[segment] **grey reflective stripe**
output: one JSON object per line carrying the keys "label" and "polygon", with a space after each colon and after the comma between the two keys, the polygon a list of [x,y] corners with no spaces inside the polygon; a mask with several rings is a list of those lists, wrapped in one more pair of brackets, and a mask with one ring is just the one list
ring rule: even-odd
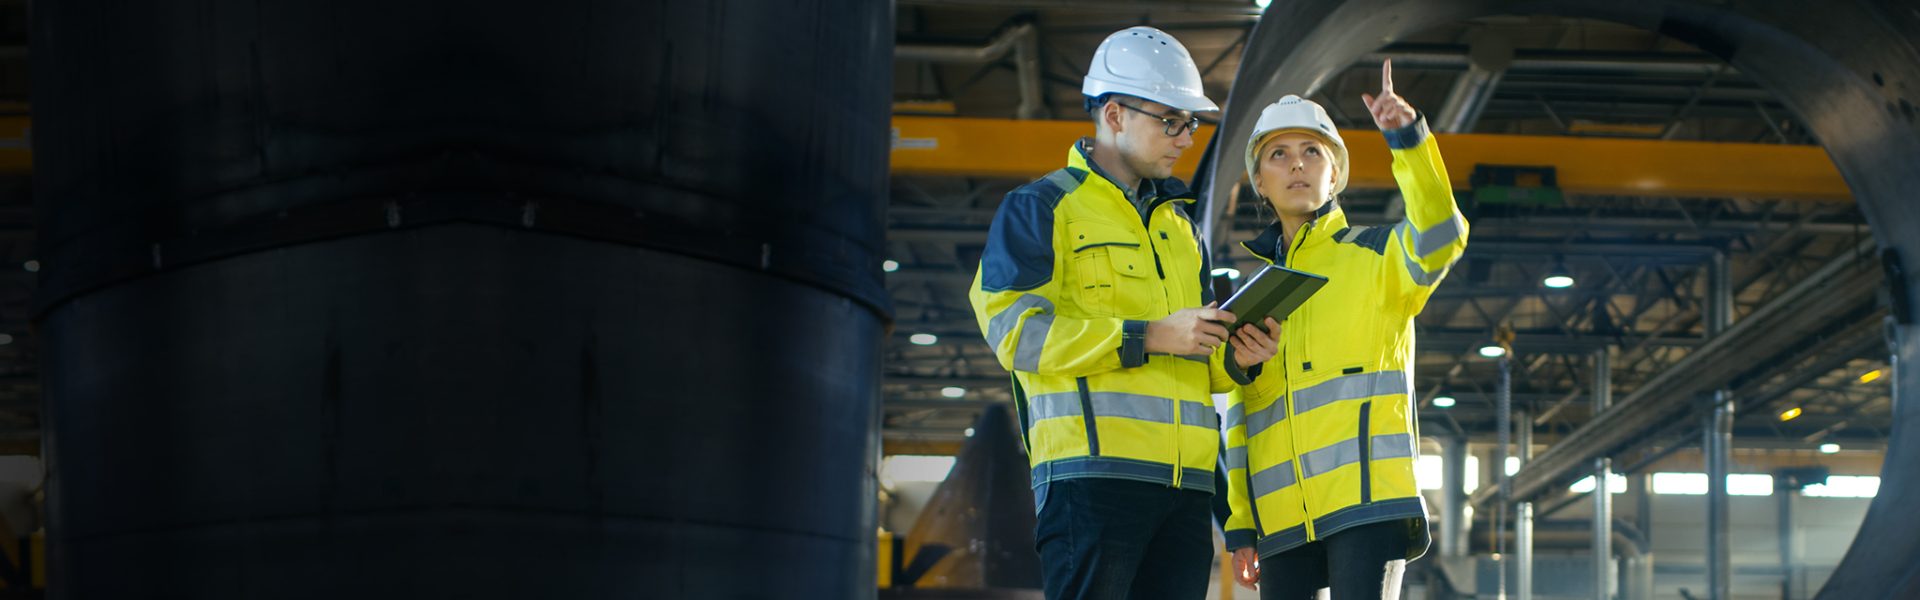
{"label": "grey reflective stripe", "polygon": [[1065,192],[1072,192],[1081,184],[1067,169],[1063,168],[1049,173],[1043,178]]}
{"label": "grey reflective stripe", "polygon": [[1030,418],[1032,422],[1061,417],[1080,416],[1082,412],[1077,391],[1032,396],[1028,398]]}
{"label": "grey reflective stripe", "polygon": [[1411,236],[1416,256],[1424,258],[1458,240],[1461,236],[1462,224],[1458,214],[1451,216],[1445,221],[1425,231],[1420,231],[1407,220],[1408,226],[1405,231],[1412,231]]}
{"label": "grey reflective stripe", "polygon": [[1174,420],[1172,399],[1132,394],[1108,392],[1090,393],[1095,416],[1128,418],[1138,420],[1172,424]]}
{"label": "grey reflective stripe", "polygon": [[1403,433],[1373,436],[1371,440],[1371,451],[1370,458],[1375,460],[1393,458],[1409,458],[1415,455],[1412,437],[1410,434]]}
{"label": "grey reflective stripe", "polygon": [[1019,322],[1021,316],[1029,309],[1039,307],[1044,314],[1051,314],[1055,312],[1055,307],[1051,301],[1041,296],[1030,294],[1024,294],[990,319],[987,334],[987,340],[997,353],[1005,338]]}
{"label": "grey reflective stripe", "polygon": [[1210,357],[1207,355],[1174,355],[1183,359],[1204,364],[1210,363]]}
{"label": "grey reflective stripe", "polygon": [[1247,448],[1243,446],[1227,448],[1226,461],[1228,470],[1241,469],[1247,468]]}
{"label": "grey reflective stripe", "polygon": [[[1427,271],[1419,261],[1419,256],[1412,253],[1405,253],[1405,265],[1411,280],[1416,284],[1422,286],[1431,286],[1440,281],[1447,271],[1447,266],[1443,265],[1438,271]],[[1409,236],[1412,229],[1408,221],[1402,221],[1395,229],[1401,233],[1403,239]]]}
{"label": "grey reflective stripe", "polygon": [[1236,404],[1228,408],[1225,420],[1225,428],[1228,429],[1245,424],[1246,418],[1244,404]]}
{"label": "grey reflective stripe", "polygon": [[1246,431],[1245,436],[1249,439],[1282,421],[1286,418],[1284,402],[1277,400],[1265,408],[1255,411],[1246,416]]}
{"label": "grey reflective stripe", "polygon": [[1033,372],[1039,371],[1044,344],[1054,320],[1053,314],[1042,313],[1031,317],[1026,320],[1021,337],[1018,342],[1013,361],[1014,370]]}
{"label": "grey reflective stripe", "polygon": [[[1091,392],[1088,398],[1095,416],[1125,418],[1151,422],[1174,424],[1174,400],[1160,397],[1113,392]],[[1051,418],[1083,415],[1078,392],[1065,392],[1035,396],[1028,398],[1033,422]],[[1201,412],[1211,413],[1211,407],[1200,403],[1184,403],[1191,405],[1182,416],[1187,419],[1205,419],[1185,421],[1196,426],[1210,426],[1212,417],[1205,417]]]}
{"label": "grey reflective stripe", "polygon": [[1251,482],[1253,489],[1253,497],[1258,498],[1279,490],[1292,486],[1296,483],[1296,478],[1291,461],[1287,461],[1260,471],[1252,475]]}
{"label": "grey reflective stripe", "polygon": [[1214,429],[1218,428],[1218,415],[1211,405],[1195,402],[1181,402],[1181,421],[1183,425],[1193,426]]}
{"label": "grey reflective stripe", "polygon": [[1358,438],[1350,438],[1328,446],[1308,452],[1301,456],[1302,471],[1305,478],[1311,478],[1324,474],[1343,466],[1360,462],[1360,446]]}
{"label": "grey reflective stripe", "polygon": [[1402,371],[1384,371],[1346,375],[1294,393],[1294,414],[1301,414],[1338,401],[1370,398],[1377,395],[1408,394],[1410,384],[1406,373]]}

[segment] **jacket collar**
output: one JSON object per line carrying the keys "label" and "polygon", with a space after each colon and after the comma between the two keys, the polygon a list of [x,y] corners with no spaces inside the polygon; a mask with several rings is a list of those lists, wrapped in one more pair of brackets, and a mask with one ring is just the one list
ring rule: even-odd
{"label": "jacket collar", "polygon": [[[1302,230],[1308,239],[1300,241],[1302,247],[1324,237],[1330,237],[1347,226],[1347,220],[1336,198],[1324,204],[1316,211],[1315,216]],[[1252,240],[1242,243],[1241,246],[1257,257],[1271,264],[1283,263],[1285,251],[1281,246],[1283,232],[1281,223],[1276,219],[1259,235]]]}
{"label": "jacket collar", "polygon": [[[1138,196],[1141,201],[1134,205],[1143,213],[1164,200],[1180,201],[1184,204],[1193,204],[1197,199],[1197,195],[1183,182],[1176,178],[1169,177],[1161,179],[1142,179]],[[1130,190],[1112,178],[1091,159],[1092,138],[1081,138],[1069,149],[1067,166],[1097,176],[1126,196]],[[1126,198],[1132,204],[1135,198]]]}

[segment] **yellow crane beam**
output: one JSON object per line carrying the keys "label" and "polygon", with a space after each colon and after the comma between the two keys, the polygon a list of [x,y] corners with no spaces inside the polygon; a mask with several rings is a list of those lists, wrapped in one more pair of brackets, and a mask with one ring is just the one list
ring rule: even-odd
{"label": "yellow crane beam", "polygon": [[[1823,148],[1815,146],[1493,134],[1439,134],[1453,187],[1466,191],[1475,165],[1554,167],[1559,189],[1568,194],[1701,197],[1852,202],[1851,192]],[[1033,179],[1065,164],[1065,154],[1075,139],[1092,134],[1092,124],[1085,121],[1024,120],[895,115],[891,170],[895,175],[939,175]],[[1388,149],[1378,131],[1342,130],[1355,164],[1349,187],[1359,189],[1393,188]],[[1187,151],[1175,172],[1192,174],[1214,129],[1203,125],[1195,147]]]}

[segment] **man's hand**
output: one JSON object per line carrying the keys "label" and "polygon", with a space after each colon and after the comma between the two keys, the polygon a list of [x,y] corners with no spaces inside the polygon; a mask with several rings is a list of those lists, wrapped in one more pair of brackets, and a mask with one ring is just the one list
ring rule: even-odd
{"label": "man's hand", "polygon": [[1260,572],[1258,564],[1258,556],[1252,547],[1236,549],[1233,553],[1233,571],[1235,578],[1241,586],[1251,590],[1258,590],[1257,584],[1260,578]]}
{"label": "man's hand", "polygon": [[1264,333],[1257,326],[1250,324],[1243,326],[1235,333],[1230,341],[1233,345],[1233,351],[1236,364],[1243,371],[1255,365],[1262,364],[1277,354],[1281,327],[1273,318],[1267,317],[1264,324],[1268,332]]}
{"label": "man's hand", "polygon": [[1417,116],[1413,108],[1401,97],[1394,92],[1391,74],[1391,64],[1390,59],[1383,62],[1381,90],[1378,97],[1362,93],[1362,99],[1377,125],[1383,132],[1401,128],[1413,124]]}
{"label": "man's hand", "polygon": [[1157,321],[1149,322],[1144,346],[1147,352],[1175,355],[1208,355],[1228,338],[1229,333],[1225,325],[1234,322],[1235,316],[1229,312],[1215,308],[1216,302],[1205,307],[1184,309]]}

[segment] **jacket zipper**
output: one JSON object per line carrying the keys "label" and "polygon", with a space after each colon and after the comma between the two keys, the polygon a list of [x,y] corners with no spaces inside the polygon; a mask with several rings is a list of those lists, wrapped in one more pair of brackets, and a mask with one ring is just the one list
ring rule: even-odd
{"label": "jacket zipper", "polygon": [[[1173,449],[1171,487],[1177,489],[1182,487],[1184,464],[1182,460],[1182,450],[1183,442],[1181,434],[1182,420],[1181,399],[1172,398],[1173,434]],[[1164,283],[1167,279],[1153,235],[1153,229],[1150,224],[1152,216],[1165,204],[1164,199],[1151,208],[1143,222],[1148,246],[1152,251],[1158,276],[1162,282],[1161,288],[1168,307],[1173,306],[1172,298],[1168,297],[1169,291]]]}
{"label": "jacket zipper", "polygon": [[[1296,485],[1300,487],[1300,496],[1303,512],[1303,522],[1308,542],[1318,540],[1313,525],[1312,513],[1308,501],[1308,494],[1304,492],[1307,484],[1302,463],[1303,454],[1297,435],[1297,427],[1290,425],[1288,429],[1294,456],[1293,463]],[[1309,221],[1296,233],[1293,245],[1282,258],[1282,266],[1290,268],[1299,248],[1314,225],[1314,221]],[[1291,343],[1296,337],[1294,328],[1286,328],[1283,332],[1283,360],[1281,365],[1284,370],[1291,367]],[[1292,384],[1290,382],[1286,387],[1284,396],[1288,420],[1295,419]]]}
{"label": "jacket zipper", "polygon": [[[1154,202],[1142,216],[1141,221],[1146,240],[1146,244],[1153,256],[1158,277],[1163,282],[1161,286],[1165,306],[1170,307],[1174,305],[1169,291],[1164,283],[1167,279],[1153,234],[1151,223],[1152,217],[1171,199],[1163,198]],[[1173,435],[1170,488],[1182,488],[1183,471],[1181,430],[1182,424],[1181,400],[1172,398]]]}

